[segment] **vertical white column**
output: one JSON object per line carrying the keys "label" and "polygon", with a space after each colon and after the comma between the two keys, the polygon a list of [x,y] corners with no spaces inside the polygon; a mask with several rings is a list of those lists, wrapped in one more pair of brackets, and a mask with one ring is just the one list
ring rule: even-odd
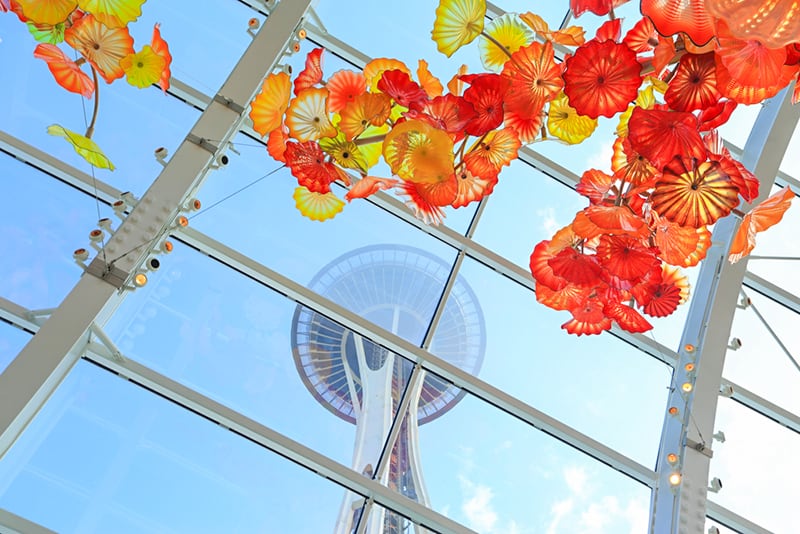
{"label": "vertical white column", "polygon": [[106,253],[107,264],[97,257],[90,267],[93,274],[85,274],[63,302],[0,377],[0,456],[1,458],[79,358],[87,341],[89,327],[94,321],[101,325],[123,298],[121,286],[135,271],[147,254],[147,247],[168,229],[183,202],[199,188],[211,164],[240,127],[248,104],[259,88],[261,81],[275,66],[292,38],[312,0],[284,0],[276,7],[230,74],[212,103],[208,106],[163,171],[107,244]]}
{"label": "vertical white column", "polygon": [[[657,482],[652,496],[650,530],[653,534],[702,532],[704,525],[711,446],[719,389],[731,326],[746,267],[746,260],[731,265],[727,260],[728,250],[738,222],[733,216],[716,223],[712,239],[712,245],[703,263],[693,295],[681,342],[668,405],[677,409],[679,414],[665,416],[657,467]],[[768,196],[787,146],[800,116],[800,106],[791,106],[791,92],[785,90],[764,105],[757,118],[744,149],[742,163],[762,180],[759,201]],[[680,473],[680,483],[669,483],[672,473]],[[677,455],[677,462],[673,465],[666,460],[670,453]],[[691,392],[682,390],[682,384],[691,384]],[[686,364],[693,364],[695,368],[688,370]]]}

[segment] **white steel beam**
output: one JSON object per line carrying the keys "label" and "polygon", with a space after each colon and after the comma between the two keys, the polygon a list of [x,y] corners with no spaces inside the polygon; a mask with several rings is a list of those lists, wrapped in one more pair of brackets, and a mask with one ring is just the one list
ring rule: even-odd
{"label": "white steel beam", "polygon": [[7,534],[55,534],[55,532],[40,525],[10,512],[4,509],[0,508],[0,532]]}
{"label": "white steel beam", "polygon": [[706,505],[707,511],[707,517],[737,532],[748,534],[775,534],[770,531],[754,523],[724,507],[709,500]]}
{"label": "white steel beam", "polygon": [[78,349],[86,343],[89,327],[95,322],[101,324],[122,298],[120,288],[144,259],[150,246],[169,228],[181,205],[201,184],[212,163],[241,125],[245,108],[257,91],[263,78],[271,71],[292,38],[311,0],[282,1],[273,11],[220,89],[162,172],[91,265],[90,269],[95,275],[84,275],[56,311],[0,376],[0,458],[4,454],[78,359]]}
{"label": "white steel beam", "polygon": [[[715,223],[712,245],[702,266],[691,302],[669,398],[669,406],[679,408],[679,416],[666,415],[657,466],[658,480],[651,502],[651,518],[650,531],[656,534],[692,532],[701,532],[706,514],[706,499],[711,446],[719,390],[730,331],[747,265],[746,259],[731,265],[727,260],[730,244],[739,222],[733,215]],[[742,163],[763,181],[758,201],[767,197],[800,114],[800,107],[790,105],[791,93],[786,90],[766,103],[760,112],[743,152]],[[669,453],[677,454],[678,460],[674,465],[666,460]],[[670,482],[670,477],[677,474],[682,478]]]}

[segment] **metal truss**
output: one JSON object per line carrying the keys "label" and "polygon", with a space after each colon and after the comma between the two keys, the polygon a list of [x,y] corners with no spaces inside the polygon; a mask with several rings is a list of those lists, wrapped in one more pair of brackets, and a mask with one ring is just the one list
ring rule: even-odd
{"label": "metal truss", "polygon": [[[728,347],[728,339],[747,265],[746,259],[735,264],[727,262],[728,251],[739,222],[735,217],[728,217],[715,223],[711,246],[701,268],[683,334],[669,399],[670,413],[665,416],[657,468],[658,480],[651,502],[651,533],[666,533],[701,532],[706,512],[709,465],[712,456],[711,443],[725,357]],[[742,154],[742,163],[762,179],[762,189],[758,202],[768,196],[783,156],[800,115],[800,108],[791,107],[791,92],[785,90],[767,103],[761,110]]]}

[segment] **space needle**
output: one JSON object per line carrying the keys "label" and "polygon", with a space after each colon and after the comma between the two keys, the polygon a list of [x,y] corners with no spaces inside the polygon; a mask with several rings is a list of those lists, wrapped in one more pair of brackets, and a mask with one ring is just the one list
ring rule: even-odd
{"label": "space needle", "polygon": [[[403,417],[398,437],[391,449],[387,468],[377,473],[378,464],[396,412],[414,366],[412,362],[378,345],[305,306],[297,305],[292,324],[292,348],[296,366],[303,382],[319,403],[337,416],[357,426],[351,468],[394,489],[407,497],[430,507],[421,464],[418,433],[419,426],[440,417],[462,399],[465,393],[446,381],[427,373],[407,395],[412,395],[407,416]],[[387,330],[415,344],[422,344],[440,300],[451,270],[450,264],[428,252],[404,245],[376,245],[361,248],[345,254],[322,268],[309,284],[310,289]],[[485,329],[482,311],[472,290],[461,277],[457,276],[444,307],[430,346],[431,353],[473,374],[480,370],[485,350]],[[348,490],[344,497],[333,534],[351,534],[357,530],[369,534],[397,534],[407,531],[410,521],[378,506],[362,519],[364,497]]]}

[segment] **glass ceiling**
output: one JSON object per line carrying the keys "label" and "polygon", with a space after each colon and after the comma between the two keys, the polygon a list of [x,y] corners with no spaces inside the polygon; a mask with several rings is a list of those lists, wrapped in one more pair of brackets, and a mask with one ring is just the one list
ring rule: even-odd
{"label": "glass ceiling", "polygon": [[[441,226],[427,226],[392,192],[352,201],[335,219],[321,223],[301,216],[291,197],[297,182],[286,167],[270,158],[244,109],[265,74],[285,63],[301,71],[308,51],[325,46],[325,73],[364,65],[372,57],[394,57],[414,66],[420,57],[445,81],[463,64],[482,70],[474,45],[445,58],[430,38],[436,2],[409,0],[390,10],[384,2],[319,0],[306,12],[307,0],[224,0],[214,9],[187,9],[180,3],[149,0],[131,29],[136,41],[146,42],[157,21],[173,55],[170,91],[104,83],[95,139],[117,167],[113,172],[93,168],[46,128],[55,122],[82,132],[91,113],[81,96],[56,89],[43,63],[30,57],[35,41],[11,13],[0,13],[0,64],[4,65],[5,106],[0,107],[0,373],[0,532],[387,532],[574,533],[667,532],[662,503],[689,501],[663,484],[673,467],[664,459],[673,446],[687,450],[683,473],[706,524],[723,532],[792,532],[796,527],[800,451],[800,285],[797,281],[799,207],[790,208],[781,224],[760,236],[753,257],[734,266],[688,268],[692,300],[645,335],[614,329],[599,336],[572,337],[560,328],[564,315],[537,304],[528,264],[532,248],[585,206],[573,189],[581,173],[610,155],[609,137],[597,134],[578,149],[554,143],[533,144],[506,170],[490,198],[447,213]],[[771,175],[758,178],[800,194],[798,109],[787,107],[785,91],[766,105],[740,106],[720,131],[737,159]],[[123,272],[135,272],[168,235],[173,251],[159,255],[142,288],[110,281],[75,264],[73,250],[90,247],[89,234],[102,218],[110,218],[123,246],[105,248]],[[508,0],[489,6],[489,19],[508,11],[536,11],[554,28],[569,20],[566,5]],[[699,363],[688,433],[668,411],[681,396],[688,358]],[[127,190],[146,207],[123,221],[112,207]],[[626,30],[639,18],[637,1],[618,11]],[[592,34],[601,20],[587,13],[578,20]],[[192,197],[202,202],[200,211],[177,211]],[[290,48],[300,27],[308,33],[293,55]],[[726,239],[724,220],[716,225],[714,241]],[[170,153],[163,164],[152,155],[159,146]],[[612,132],[617,122],[600,119],[600,131]],[[257,18],[261,31],[247,31],[250,18]],[[182,212],[189,226],[170,224]]]}

